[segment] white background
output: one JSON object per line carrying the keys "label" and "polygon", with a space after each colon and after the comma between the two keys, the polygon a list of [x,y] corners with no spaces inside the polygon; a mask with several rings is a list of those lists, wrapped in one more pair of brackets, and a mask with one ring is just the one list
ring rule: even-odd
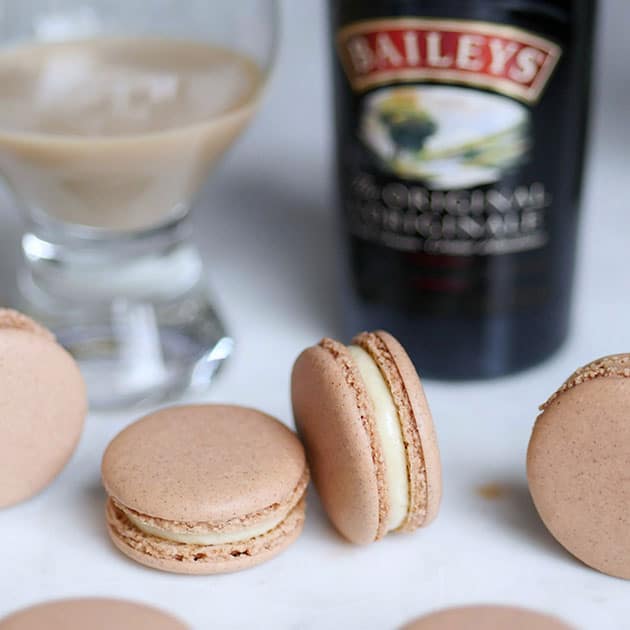
{"label": "white background", "polygon": [[[103,519],[104,496],[99,483],[100,456],[108,441],[138,414],[90,415],[77,455],[51,488],[33,500],[0,513],[0,617],[20,607],[53,597],[88,595],[122,596],[161,605],[197,628],[392,628],[421,612],[456,603],[499,602],[520,604],[555,613],[582,629],[630,628],[628,583],[593,572],[568,556],[545,531],[529,500],[524,469],[525,451],[537,407],[573,369],[597,356],[630,349],[630,276],[627,272],[630,234],[628,148],[630,144],[630,45],[626,27],[630,17],[630,4],[624,0],[602,0],[594,125],[584,205],[574,322],[570,343],[549,362],[526,373],[484,384],[448,385],[430,381],[425,385],[437,424],[443,456],[445,490],[441,514],[429,529],[410,535],[393,536],[368,548],[352,547],[341,540],[327,524],[316,496],[311,492],[306,531],[291,549],[268,564],[238,574],[210,577],[175,576],[143,568],[120,555],[107,540]],[[197,213],[199,239],[226,318],[238,342],[237,352],[209,394],[207,399],[256,406],[292,424],[288,391],[289,370],[300,349],[338,330],[331,169],[331,121],[323,1],[285,2],[280,57],[260,116],[219,168]],[[9,296],[19,227],[14,211],[5,203],[0,211],[0,297]],[[505,494],[494,502],[480,497],[477,488],[486,483],[501,483]]]}

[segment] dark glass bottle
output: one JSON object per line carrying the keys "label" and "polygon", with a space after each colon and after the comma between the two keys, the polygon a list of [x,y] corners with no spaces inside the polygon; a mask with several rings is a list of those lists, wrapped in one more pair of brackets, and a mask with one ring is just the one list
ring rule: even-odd
{"label": "dark glass bottle", "polygon": [[348,335],[362,329],[384,328],[396,335],[407,348],[422,375],[449,379],[493,377],[522,369],[541,361],[560,346],[567,335],[589,98],[595,0],[329,0],[334,56],[338,178],[349,273],[343,299]]}

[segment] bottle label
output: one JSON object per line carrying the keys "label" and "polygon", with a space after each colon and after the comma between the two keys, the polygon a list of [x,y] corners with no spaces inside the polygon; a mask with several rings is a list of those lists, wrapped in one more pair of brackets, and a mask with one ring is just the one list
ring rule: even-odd
{"label": "bottle label", "polygon": [[532,160],[534,110],[561,56],[561,48],[553,42],[517,27],[474,21],[414,18],[364,20],[342,28],[337,35],[338,54],[357,101],[355,137],[358,145],[349,161],[344,202],[350,231],[359,238],[401,251],[458,256],[481,256],[521,252],[544,247],[548,240],[547,211],[554,199],[543,178],[527,176],[525,166]]}

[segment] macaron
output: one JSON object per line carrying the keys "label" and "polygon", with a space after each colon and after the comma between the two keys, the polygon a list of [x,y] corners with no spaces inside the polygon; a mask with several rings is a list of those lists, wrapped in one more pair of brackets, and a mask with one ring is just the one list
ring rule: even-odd
{"label": "macaron", "polygon": [[587,565],[609,575],[630,579],[630,422],[630,354],[619,354],[598,359],[579,369],[542,406],[531,436],[527,456],[527,473],[530,492],[539,515],[549,531],[564,548]]}
{"label": "macaron", "polygon": [[292,402],[296,425],[304,442],[315,485],[329,518],[340,533],[352,543],[367,544],[382,538],[391,531],[410,532],[431,522],[437,514],[441,496],[441,467],[435,429],[420,379],[406,352],[394,337],[383,331],[358,334],[349,346],[328,338],[302,352],[295,362],[291,382]]}
{"label": "macaron", "polygon": [[7,309],[0,309],[0,508],[10,506],[34,496],[51,483],[68,462],[76,447],[82,431],[87,408],[86,388],[75,360],[56,342],[52,333],[21,313]]}
{"label": "macaron", "polygon": [[14,613],[0,621],[0,630],[87,630],[172,630],[186,630],[187,626],[175,618],[153,607],[122,600],[102,598],[81,598],[52,601],[40,604]]}
{"label": "macaron", "polygon": [[404,626],[402,630],[562,630],[572,630],[569,626],[554,617],[522,608],[503,606],[486,606],[470,606],[445,609],[417,619]]}
{"label": "macaron", "polygon": [[254,409],[225,405],[192,405],[167,408],[142,418],[119,433],[106,449],[102,463],[102,480],[108,496],[106,512],[109,534],[116,547],[132,559],[149,567],[177,573],[210,574],[234,571],[257,565],[275,556],[296,540],[302,530],[305,517],[305,491],[310,477],[303,448],[295,433],[274,418]]}

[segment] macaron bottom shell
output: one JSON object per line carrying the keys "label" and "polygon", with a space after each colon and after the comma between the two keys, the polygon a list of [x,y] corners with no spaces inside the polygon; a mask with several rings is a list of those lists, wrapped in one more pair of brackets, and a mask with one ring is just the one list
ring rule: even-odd
{"label": "macaron bottom shell", "polygon": [[409,484],[409,502],[407,518],[397,531],[409,533],[428,525],[437,517],[442,496],[441,461],[434,422],[419,374],[403,346],[390,334],[383,330],[358,334],[352,342],[361,347],[370,355],[381,371],[397,409],[407,457]]}
{"label": "macaron bottom shell", "polygon": [[174,573],[204,575],[218,574],[236,571],[255,566],[273,558],[292,544],[301,534],[305,522],[306,500],[304,495],[278,526],[264,534],[244,541],[217,545],[197,545],[176,542],[156,537],[141,531],[128,519],[124,512],[109,498],[106,508],[107,529],[113,544],[124,554],[134,561],[151,568]]}

